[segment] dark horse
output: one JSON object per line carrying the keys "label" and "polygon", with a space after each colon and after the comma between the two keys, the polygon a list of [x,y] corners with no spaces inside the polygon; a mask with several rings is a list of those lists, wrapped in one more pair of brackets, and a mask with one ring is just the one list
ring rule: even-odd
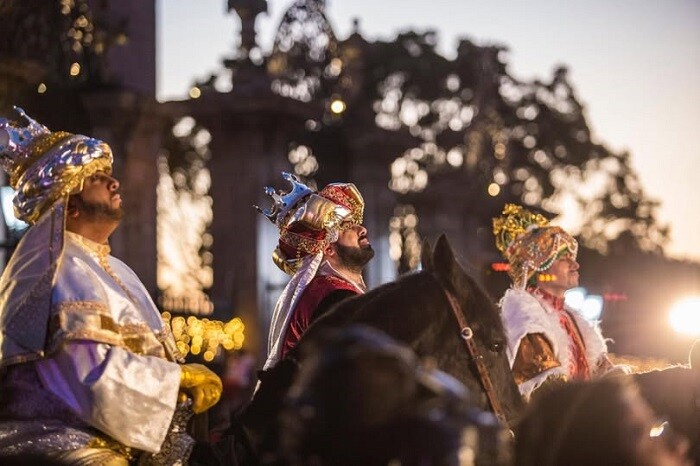
{"label": "dark horse", "polygon": [[687,437],[691,444],[690,454],[696,464],[700,466],[700,340],[695,342],[690,354],[690,360],[688,366],[679,366],[637,374],[633,376],[643,395],[656,413],[668,419],[675,430]]}
{"label": "dark horse", "polygon": [[[512,424],[521,410],[523,402],[511,373],[505,351],[506,338],[497,308],[480,286],[464,270],[457,262],[446,238],[441,235],[433,252],[427,244],[423,247],[422,260],[423,270],[400,278],[396,281],[381,286],[363,295],[341,302],[314,323],[305,334],[291,359],[301,359],[305,341],[312,340],[325,329],[357,324],[362,324],[379,329],[398,341],[408,346],[421,358],[428,358],[439,369],[455,377],[469,389],[474,405],[485,410],[491,410],[477,367],[466,347],[446,292],[453,296],[473,333],[473,341],[490,378],[508,424]],[[275,421],[282,406],[282,400],[296,370],[296,363],[287,358],[270,370],[260,375],[261,386],[248,408],[243,413],[240,420],[251,440],[250,450],[259,452],[276,451]]]}

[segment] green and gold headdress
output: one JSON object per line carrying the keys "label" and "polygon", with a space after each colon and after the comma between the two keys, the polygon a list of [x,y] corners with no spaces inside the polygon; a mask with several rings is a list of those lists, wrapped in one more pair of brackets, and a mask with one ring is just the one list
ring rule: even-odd
{"label": "green and gold headdress", "polygon": [[516,287],[523,288],[527,285],[528,280],[537,272],[547,270],[563,251],[569,251],[575,259],[578,251],[578,243],[572,236],[558,226],[551,226],[545,217],[514,204],[506,204],[500,217],[493,219],[493,231],[497,247],[509,264],[509,273]]}

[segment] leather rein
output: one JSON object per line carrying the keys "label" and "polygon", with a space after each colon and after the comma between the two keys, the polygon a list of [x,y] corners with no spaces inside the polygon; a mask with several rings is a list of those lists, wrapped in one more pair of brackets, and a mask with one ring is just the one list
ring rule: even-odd
{"label": "leather rein", "polygon": [[492,382],[487,369],[484,363],[484,358],[480,353],[473,338],[475,334],[468,324],[461,307],[459,303],[455,297],[445,286],[441,284],[444,293],[448,300],[451,309],[455,317],[460,328],[460,336],[464,343],[471,358],[475,364],[479,375],[480,381],[485,391],[487,398],[492,409],[497,418],[507,427],[508,423]]}

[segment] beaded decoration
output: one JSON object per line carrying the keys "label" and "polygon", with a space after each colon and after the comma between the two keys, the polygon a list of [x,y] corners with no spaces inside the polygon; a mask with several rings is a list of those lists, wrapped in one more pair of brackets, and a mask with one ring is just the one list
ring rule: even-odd
{"label": "beaded decoration", "polygon": [[578,250],[578,243],[572,236],[558,226],[551,226],[546,218],[514,204],[506,204],[500,217],[493,219],[493,231],[496,241],[496,246],[510,265],[508,272],[517,288],[525,288],[529,279],[536,273],[547,270],[557,259],[562,251],[568,251],[575,260]]}

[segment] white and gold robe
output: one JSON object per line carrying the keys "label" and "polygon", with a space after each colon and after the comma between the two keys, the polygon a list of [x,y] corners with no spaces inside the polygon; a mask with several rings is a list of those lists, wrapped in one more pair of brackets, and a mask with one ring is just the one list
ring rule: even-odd
{"label": "white and gold robe", "polygon": [[[143,284],[129,267],[109,254],[109,247],[92,242],[79,235],[63,231],[63,212],[60,203],[33,225],[18,246],[0,281],[0,361],[4,374],[0,387],[10,395],[0,415],[0,453],[46,452],[70,450],[103,444],[102,439],[114,440],[127,447],[154,453],[159,451],[167,434],[177,403],[181,371],[177,363],[173,339]],[[12,374],[25,373],[13,379]]]}

